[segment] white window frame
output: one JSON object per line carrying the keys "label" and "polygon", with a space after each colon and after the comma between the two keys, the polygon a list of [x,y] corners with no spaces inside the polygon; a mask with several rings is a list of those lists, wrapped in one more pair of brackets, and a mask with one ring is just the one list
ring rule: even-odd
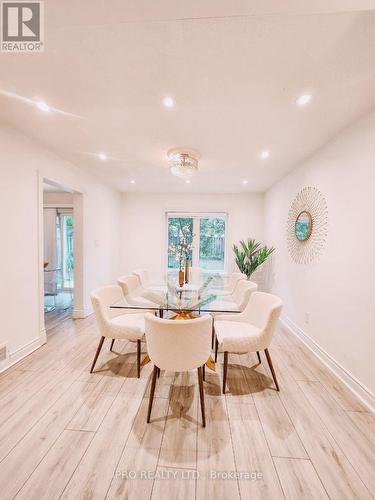
{"label": "white window frame", "polygon": [[180,217],[189,218],[193,218],[193,263],[190,264],[194,267],[199,267],[200,255],[200,218],[221,218],[225,220],[225,228],[224,263],[224,269],[220,270],[214,270],[200,269],[204,273],[227,274],[228,264],[228,213],[224,212],[194,212],[174,211],[170,210],[165,212],[165,231],[166,235],[165,256],[165,267],[168,273],[170,269],[168,266],[168,219]]}

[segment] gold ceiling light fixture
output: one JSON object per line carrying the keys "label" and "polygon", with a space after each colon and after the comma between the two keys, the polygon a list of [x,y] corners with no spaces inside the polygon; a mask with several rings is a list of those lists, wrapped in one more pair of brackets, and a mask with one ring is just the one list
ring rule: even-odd
{"label": "gold ceiling light fixture", "polygon": [[171,173],[176,176],[183,179],[188,179],[192,177],[198,170],[198,161],[200,157],[200,154],[194,150],[182,148],[174,148],[167,151],[167,156],[169,161],[169,165]]}

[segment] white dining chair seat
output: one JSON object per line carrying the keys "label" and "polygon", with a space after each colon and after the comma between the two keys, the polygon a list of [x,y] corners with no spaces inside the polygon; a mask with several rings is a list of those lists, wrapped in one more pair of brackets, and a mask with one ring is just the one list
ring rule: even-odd
{"label": "white dining chair seat", "polygon": [[211,310],[226,311],[236,311],[240,310],[239,304],[236,302],[228,300],[224,300],[224,298],[220,297],[219,299],[209,303],[207,307]]}
{"label": "white dining chair seat", "polygon": [[114,318],[110,321],[111,330],[114,338],[121,339],[125,339],[133,341],[141,340],[144,336],[145,329],[145,325],[144,314],[123,314],[125,315],[118,316]]}
{"label": "white dining chair seat", "polygon": [[227,351],[240,354],[249,352],[258,351],[259,337],[261,330],[255,326],[248,323],[229,321],[218,321],[215,326],[215,330],[218,341],[223,351]]}

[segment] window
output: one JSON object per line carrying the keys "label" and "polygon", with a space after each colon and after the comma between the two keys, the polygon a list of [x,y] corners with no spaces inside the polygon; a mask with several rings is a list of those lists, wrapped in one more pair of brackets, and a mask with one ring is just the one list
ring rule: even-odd
{"label": "window", "polygon": [[167,214],[168,242],[168,269],[179,269],[179,258],[174,251],[175,247],[179,244],[182,234],[186,236],[187,241],[193,247],[189,254],[189,258],[191,265],[209,271],[225,271],[226,231],[226,214],[207,214],[173,213],[171,212]]}

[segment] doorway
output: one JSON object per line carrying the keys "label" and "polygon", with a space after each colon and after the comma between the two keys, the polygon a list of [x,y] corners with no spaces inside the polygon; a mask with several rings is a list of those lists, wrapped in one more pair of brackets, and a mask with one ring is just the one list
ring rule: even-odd
{"label": "doorway", "polygon": [[43,247],[44,321],[47,334],[53,330],[59,324],[72,316],[74,297],[74,266],[75,262],[74,247],[74,202],[73,193],[61,187],[44,182],[43,187]]}

